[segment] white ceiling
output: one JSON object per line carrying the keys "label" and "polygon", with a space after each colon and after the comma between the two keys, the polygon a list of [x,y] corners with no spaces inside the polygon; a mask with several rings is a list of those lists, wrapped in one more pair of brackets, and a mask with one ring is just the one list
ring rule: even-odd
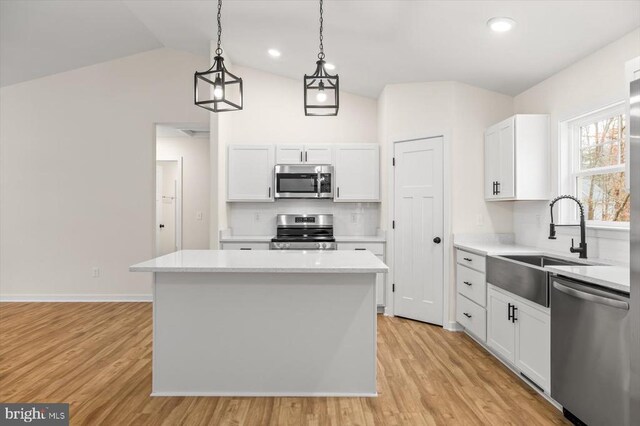
{"label": "white ceiling", "polygon": [[[376,98],[386,83],[421,81],[455,80],[512,95],[519,93],[585,56],[640,26],[640,1],[382,1],[327,1],[325,5],[325,50],[328,61],[336,64],[344,90]],[[145,0],[112,1],[2,0],[0,7],[0,84],[7,85],[163,46],[208,55],[209,41],[215,38],[216,3],[212,1],[187,1]],[[256,0],[252,1],[226,0],[223,6],[223,47],[231,62],[295,78],[314,71],[318,41],[318,3],[314,0]],[[509,16],[518,23],[511,33],[497,34],[487,30],[486,21],[493,16]],[[278,48],[283,55],[275,60],[267,55],[267,48]]]}

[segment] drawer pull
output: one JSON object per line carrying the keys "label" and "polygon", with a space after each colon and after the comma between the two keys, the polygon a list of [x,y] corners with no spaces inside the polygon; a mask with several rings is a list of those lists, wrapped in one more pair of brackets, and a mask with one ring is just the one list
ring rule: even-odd
{"label": "drawer pull", "polygon": [[472,315],[469,314],[465,312],[465,313],[462,314],[464,315],[468,318],[472,318]]}
{"label": "drawer pull", "polygon": [[469,286],[472,286],[472,283],[467,281],[463,281],[463,283]]}
{"label": "drawer pull", "polygon": [[244,248],[240,248],[240,250],[253,250],[250,248],[246,248],[242,247]]}
{"label": "drawer pull", "polygon": [[470,258],[464,257],[466,258],[462,258],[466,261],[470,262],[473,260]]}
{"label": "drawer pull", "polygon": [[368,250],[366,248],[355,248],[355,250],[361,251]]}

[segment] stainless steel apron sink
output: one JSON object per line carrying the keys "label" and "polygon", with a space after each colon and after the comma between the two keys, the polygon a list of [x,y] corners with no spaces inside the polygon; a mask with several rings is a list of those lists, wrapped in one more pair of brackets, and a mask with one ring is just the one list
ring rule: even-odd
{"label": "stainless steel apron sink", "polygon": [[543,267],[548,266],[560,266],[587,265],[592,264],[582,261],[575,261],[553,257],[546,255],[505,255],[501,256],[487,256],[486,275],[487,283],[503,289],[545,307],[549,307],[549,284],[548,273]]}

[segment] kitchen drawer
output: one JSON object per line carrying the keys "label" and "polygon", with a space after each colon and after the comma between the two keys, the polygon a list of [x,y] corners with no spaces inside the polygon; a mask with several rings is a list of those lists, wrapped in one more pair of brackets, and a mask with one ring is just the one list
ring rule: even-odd
{"label": "kitchen drawer", "polygon": [[384,244],[378,243],[337,243],[337,250],[368,250],[376,255],[384,255]]}
{"label": "kitchen drawer", "polygon": [[466,330],[477,337],[480,341],[485,342],[486,340],[486,310],[464,296],[458,294],[457,299],[457,313],[456,318],[457,322],[464,326]]}
{"label": "kitchen drawer", "polygon": [[462,265],[458,264],[456,274],[456,283],[458,292],[483,307],[486,307],[486,281],[485,274]]}
{"label": "kitchen drawer", "polygon": [[484,256],[479,255],[458,249],[456,257],[458,264],[464,265],[471,268],[484,273],[486,269],[486,260]]}
{"label": "kitchen drawer", "polygon": [[264,243],[252,242],[245,243],[237,242],[222,242],[222,250],[269,250],[269,243],[265,242]]}

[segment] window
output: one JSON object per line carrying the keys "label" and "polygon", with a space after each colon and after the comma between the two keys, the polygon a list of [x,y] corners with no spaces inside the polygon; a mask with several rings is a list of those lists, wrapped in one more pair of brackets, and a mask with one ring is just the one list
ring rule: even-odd
{"label": "window", "polygon": [[[564,177],[563,192],[575,195],[584,205],[586,218],[589,225],[628,227],[630,219],[630,195],[625,186],[625,149],[626,139],[625,132],[626,120],[624,104],[618,104],[578,118],[566,123],[567,144]],[[573,218],[570,213],[569,218]]]}

